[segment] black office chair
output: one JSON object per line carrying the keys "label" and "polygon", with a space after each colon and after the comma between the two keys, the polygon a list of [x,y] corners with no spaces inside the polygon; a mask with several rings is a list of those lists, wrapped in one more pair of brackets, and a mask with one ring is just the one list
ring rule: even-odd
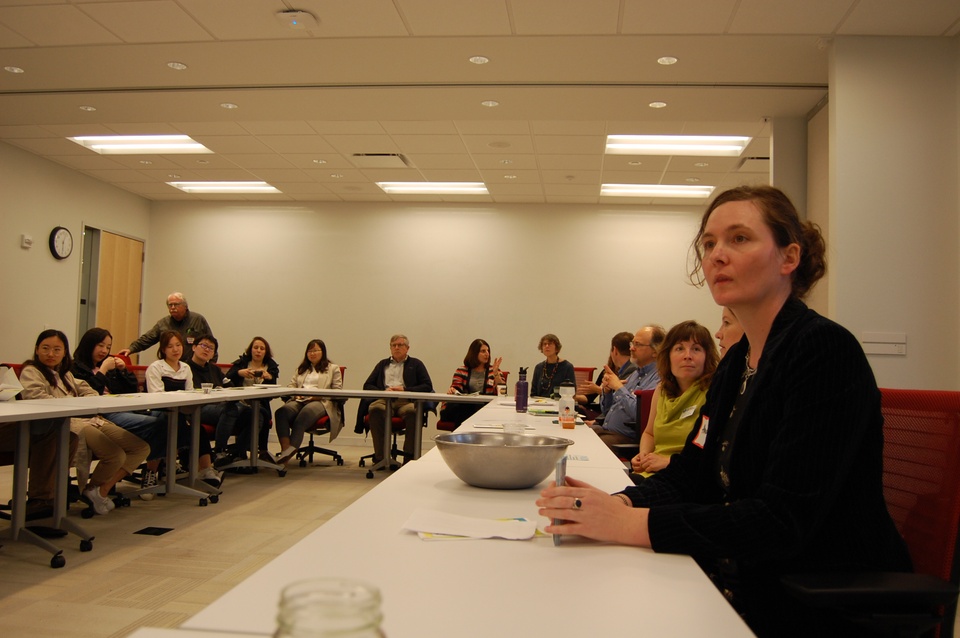
{"label": "black office chair", "polygon": [[783,583],[797,599],[813,607],[832,609],[855,624],[866,627],[880,636],[916,636],[927,635],[949,638],[953,635],[960,579],[960,544],[957,539],[960,515],[960,392],[882,389],[882,408],[884,419],[884,494],[888,509],[908,546],[915,573],[859,573],[800,574],[783,577]]}

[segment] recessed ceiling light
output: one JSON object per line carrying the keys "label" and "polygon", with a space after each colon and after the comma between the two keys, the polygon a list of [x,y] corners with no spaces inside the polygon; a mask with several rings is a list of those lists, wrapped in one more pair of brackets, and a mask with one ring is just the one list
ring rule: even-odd
{"label": "recessed ceiling light", "polygon": [[633,166],[641,166],[643,162],[639,161],[630,161],[629,160],[628,165]]}
{"label": "recessed ceiling light", "polygon": [[186,64],[176,61],[172,61],[167,63],[168,67],[174,70],[180,71],[185,70],[188,68]]}
{"label": "recessed ceiling light", "polygon": [[339,179],[344,177],[344,175],[340,173],[333,173],[329,175],[330,177],[335,179]]}
{"label": "recessed ceiling light", "polygon": [[694,136],[672,135],[608,135],[605,154],[650,155],[715,156],[724,156],[735,157],[740,155],[750,141],[750,137],[730,136]]}
{"label": "recessed ceiling light", "polygon": [[518,176],[514,174],[507,174],[503,176],[505,180],[506,179],[513,180],[513,179],[517,179]]}
{"label": "recessed ceiling light", "polygon": [[139,163],[143,165],[152,165],[153,162],[149,160],[140,160]]}
{"label": "recessed ceiling light", "polygon": [[167,178],[168,177],[170,179],[176,180],[180,179],[181,175],[177,174],[168,174]]}
{"label": "recessed ceiling light", "polygon": [[658,64],[667,66],[677,63],[678,59],[672,56],[664,56],[657,59]]}
{"label": "recessed ceiling light", "polygon": [[698,183],[702,180],[701,179],[696,177],[689,177],[685,179],[686,182],[691,183]]}
{"label": "recessed ceiling light", "polygon": [[703,168],[709,166],[709,163],[705,162],[698,162],[693,165],[696,167]]}
{"label": "recessed ceiling light", "polygon": [[209,193],[280,193],[280,191],[268,183],[261,181],[225,181],[219,182],[215,181],[203,182],[173,182],[166,182],[166,183],[185,192],[202,194]]}
{"label": "recessed ceiling light", "polygon": [[96,107],[91,106],[87,105],[80,105],[79,109],[86,112],[94,112],[97,110]]}
{"label": "recessed ceiling light", "polygon": [[486,100],[481,102],[481,105],[487,107],[496,107],[500,105],[501,104],[497,101],[493,100]]}
{"label": "recessed ceiling light", "polygon": [[441,195],[458,194],[489,194],[484,182],[377,182],[377,184],[384,192],[394,194],[437,194]]}
{"label": "recessed ceiling light", "polygon": [[312,162],[316,164],[326,164],[327,162],[327,160],[321,159],[313,159]]}
{"label": "recessed ceiling light", "polygon": [[199,159],[195,162],[198,164],[205,165],[210,163],[209,160],[201,159]]}
{"label": "recessed ceiling light", "polygon": [[82,136],[66,138],[80,145],[101,154],[144,154],[148,153],[171,154],[185,154],[212,153],[212,151],[186,135],[140,135],[126,136],[117,135],[113,136]]}
{"label": "recessed ceiling light", "polygon": [[667,103],[660,101],[655,101],[648,104],[649,108],[660,109],[667,107]]}
{"label": "recessed ceiling light", "polygon": [[489,142],[488,147],[492,148],[501,149],[509,148],[512,145],[508,142],[500,141]]}
{"label": "recessed ceiling light", "polygon": [[489,62],[489,58],[482,56],[474,56],[469,58],[469,62],[474,64],[479,65],[485,64]]}
{"label": "recessed ceiling light", "polygon": [[226,102],[219,104],[222,108],[230,110],[239,108],[237,104],[233,103]]}
{"label": "recessed ceiling light", "polygon": [[714,186],[661,185],[646,184],[601,184],[601,196],[643,197],[666,198],[693,198],[704,199],[710,196],[714,189]]}
{"label": "recessed ceiling light", "polygon": [[25,73],[24,69],[20,67],[14,66],[4,66],[4,70],[10,73],[17,74],[21,74]]}
{"label": "recessed ceiling light", "polygon": [[513,164],[513,160],[507,159],[503,159],[499,161],[501,165],[508,165]]}

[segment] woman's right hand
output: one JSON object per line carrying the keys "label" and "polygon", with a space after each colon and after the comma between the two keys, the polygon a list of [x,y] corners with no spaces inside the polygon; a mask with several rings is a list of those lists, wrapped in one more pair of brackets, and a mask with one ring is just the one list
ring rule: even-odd
{"label": "woman's right hand", "polygon": [[116,359],[112,356],[108,356],[99,364],[99,370],[102,374],[108,372],[116,367]]}
{"label": "woman's right hand", "polygon": [[452,386],[449,388],[448,389],[447,394],[456,394],[459,392]]}

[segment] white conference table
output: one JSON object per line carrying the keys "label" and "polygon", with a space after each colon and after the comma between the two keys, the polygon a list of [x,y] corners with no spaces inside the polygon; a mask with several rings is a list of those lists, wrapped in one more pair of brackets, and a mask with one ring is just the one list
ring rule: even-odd
{"label": "white conference table", "polygon": [[[749,637],[751,632],[689,556],[657,554],[649,550],[605,544],[567,536],[558,548],[547,535],[526,541],[486,540],[425,541],[400,527],[419,508],[481,518],[523,517],[540,521],[534,499],[552,477],[527,490],[489,490],[470,487],[454,476],[436,449],[402,468],[308,536],[183,624],[182,629],[231,632],[268,636],[274,633],[276,611],[281,589],[295,580],[328,576],[356,578],[379,586],[383,595],[384,633],[391,638],[449,636],[488,638],[493,635],[559,636],[610,635],[640,631],[649,635]],[[533,427],[535,433],[563,436],[576,442],[568,450],[568,476],[582,478],[605,490],[616,491],[629,483],[621,464],[586,425],[565,431],[550,418],[519,414],[500,397],[460,427],[463,432],[485,425],[520,420]]]}

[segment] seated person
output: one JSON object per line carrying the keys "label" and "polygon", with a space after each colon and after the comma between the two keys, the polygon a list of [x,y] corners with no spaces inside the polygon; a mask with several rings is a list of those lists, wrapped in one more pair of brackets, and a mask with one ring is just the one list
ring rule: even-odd
{"label": "seated person", "polygon": [[625,381],[621,381],[617,373],[606,367],[601,390],[602,422],[598,421],[590,425],[609,447],[618,444],[639,443],[639,433],[636,421],[637,406],[635,390],[654,389],[660,380],[656,362],[658,350],[665,336],[663,328],[657,325],[648,325],[637,331],[630,346],[631,359],[637,368]]}
{"label": "seated person", "polygon": [[[501,356],[491,361],[490,345],[484,340],[478,338],[471,342],[462,365],[454,372],[451,385],[446,393],[451,394],[474,394],[497,395],[497,385],[503,383],[503,377],[500,371]],[[484,404],[450,402],[444,404],[440,411],[439,420],[453,422],[458,426],[482,408]]]}
{"label": "seated person", "polygon": [[[419,392],[433,392],[432,382],[424,364],[418,359],[408,356],[409,341],[405,335],[398,334],[391,336],[390,343],[391,356],[377,363],[363,386],[364,390]],[[379,463],[384,457],[384,436],[387,425],[394,414],[386,414],[386,400],[378,399],[369,404],[368,408],[370,431],[374,446],[374,464]],[[408,399],[399,399],[391,402],[393,412],[405,421],[405,429],[403,449],[409,460],[415,456],[415,433],[416,408],[414,402]]]}
{"label": "seated person", "polygon": [[[108,496],[115,484],[136,469],[146,458],[150,449],[145,441],[100,416],[88,418],[70,418],[70,428],[98,458],[96,466],[85,485],[81,485],[82,495],[97,514],[104,515],[114,509],[114,503]],[[86,382],[75,379],[70,370],[72,365],[67,338],[60,330],[45,330],[38,336],[35,347],[34,357],[24,363],[20,378],[23,388],[22,395],[23,399],[32,399],[100,396]]]}
{"label": "seated person", "polygon": [[[99,394],[125,394],[138,392],[138,382],[134,374],[127,369],[122,358],[110,356],[113,341],[110,332],[103,328],[94,327],[88,330],[81,338],[73,354],[72,373],[75,378],[84,381]],[[112,412],[108,420],[147,442],[151,446],[147,461],[159,461],[165,452],[163,443],[166,439],[166,421],[160,413],[142,412]]]}
{"label": "seated person", "polygon": [[707,390],[720,358],[709,331],[695,321],[684,321],[670,329],[658,353],[657,364],[661,381],[654,392],[648,423],[640,438],[639,453],[631,459],[632,479],[638,482],[665,467],[670,461],[670,456],[681,450],[704,404]]}
{"label": "seated person", "polygon": [[546,359],[535,366],[530,385],[530,396],[537,397],[550,397],[559,398],[559,388],[562,383],[569,382],[576,387],[576,377],[574,367],[572,363],[559,357],[562,346],[557,336],[553,334],[545,334],[538,343],[538,348]]}
{"label": "seated person", "polygon": [[739,321],[733,313],[728,307],[724,307],[722,312],[721,325],[717,332],[713,335],[718,339],[718,344],[721,360],[729,348],[740,341],[744,333],[743,329]]}
{"label": "seated person", "polygon": [[[296,396],[286,399],[285,404],[276,410],[276,427],[281,449],[277,463],[287,465],[290,459],[295,455],[303,440],[305,431],[326,415],[330,421],[330,441],[334,440],[338,435],[342,427],[342,412],[331,398],[315,396]],[[340,366],[329,360],[325,343],[319,339],[312,339],[306,346],[304,357],[288,386],[296,388],[342,389],[342,375]]]}
{"label": "seated person", "polygon": [[[235,360],[227,373],[224,383],[236,387],[250,386],[256,384],[267,384],[276,385],[280,373],[278,364],[272,356],[272,350],[269,344],[263,337],[255,336],[240,357]],[[218,452],[218,465],[227,464],[244,456],[231,454],[226,447],[230,436],[235,436],[238,451],[249,449],[249,435],[253,417],[251,405],[244,401],[233,401],[225,404],[216,431],[216,448]],[[264,460],[272,460],[267,451],[269,430],[271,422],[271,410],[268,400],[258,401],[260,412],[260,422],[258,434],[258,447]]]}
{"label": "seated person", "polygon": [[[145,373],[148,392],[159,392],[188,389],[193,389],[192,368],[186,363],[181,361],[183,350],[183,339],[177,331],[163,331],[160,336],[158,355],[158,360],[151,363]],[[215,470],[212,464],[212,450],[207,432],[200,427],[198,466],[198,478],[215,487],[220,487],[222,480],[222,473]],[[179,450],[189,449],[192,441],[191,428],[184,414],[180,414],[177,437],[177,446]],[[144,471],[144,477],[142,486],[146,487],[157,482],[158,476],[155,469],[148,464],[148,469]],[[166,471],[174,471],[173,467]]]}
{"label": "seated person", "polygon": [[[577,393],[574,398],[577,403],[576,410],[588,420],[596,420],[602,413],[602,408],[599,401],[601,394],[601,384],[605,370],[602,366],[595,381],[585,381],[578,386]],[[625,380],[637,368],[630,357],[630,344],[634,334],[627,332],[619,332],[611,340],[611,349],[608,359],[607,366],[612,370],[616,371],[621,380]]]}

